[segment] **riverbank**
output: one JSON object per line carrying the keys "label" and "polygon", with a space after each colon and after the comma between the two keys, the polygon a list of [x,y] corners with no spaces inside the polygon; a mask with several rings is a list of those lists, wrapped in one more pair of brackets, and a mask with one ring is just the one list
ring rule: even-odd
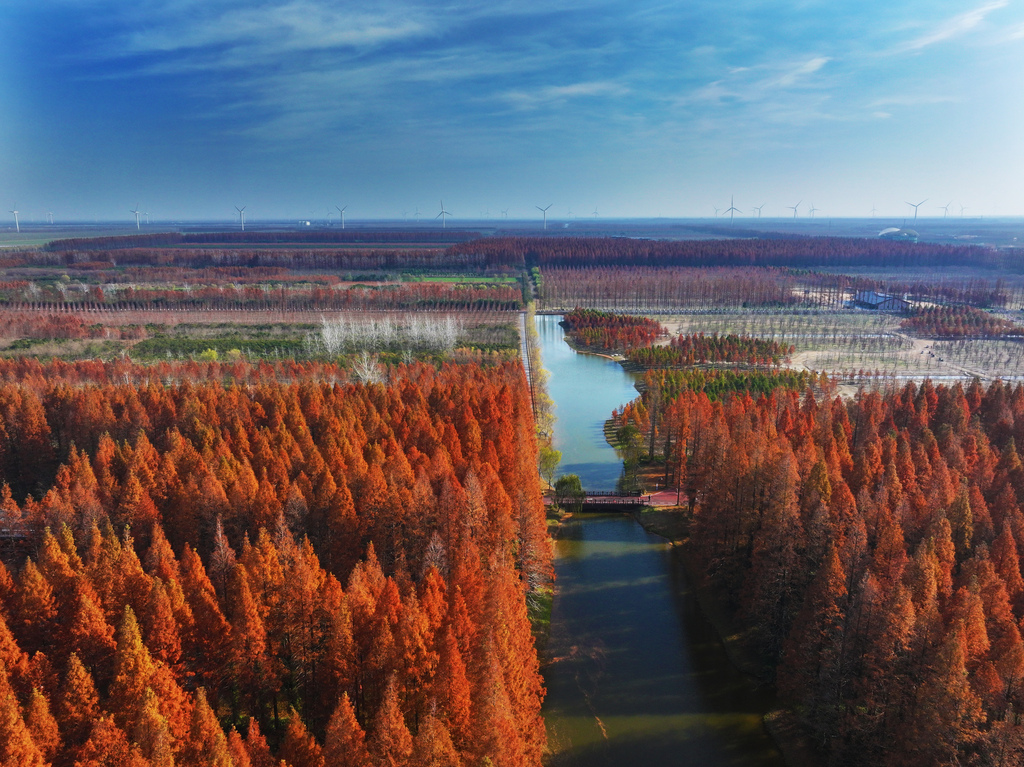
{"label": "riverbank", "polygon": [[[688,546],[690,523],[687,506],[654,509],[648,507],[633,513],[634,518],[646,531],[666,539],[677,552],[688,582],[704,615],[715,629],[730,660],[736,668],[756,681],[759,686],[772,687],[770,668],[752,647],[750,632],[739,627],[725,604],[725,598],[709,586],[696,566]],[[794,713],[787,709],[776,707],[763,716],[764,727],[782,754],[787,767],[818,767],[822,762]]]}

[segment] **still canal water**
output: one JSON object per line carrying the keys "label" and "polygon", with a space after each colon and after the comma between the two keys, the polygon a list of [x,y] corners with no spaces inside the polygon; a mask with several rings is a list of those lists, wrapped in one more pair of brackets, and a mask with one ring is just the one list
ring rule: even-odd
{"label": "still canal water", "polygon": [[[686,584],[683,567],[672,547],[644,530],[628,515],[580,515],[564,524],[557,546],[555,566],[557,579],[548,657],[555,660],[546,667],[547,696],[544,711],[553,755],[549,764],[585,767],[660,767],[664,765],[773,765],[782,763],[760,722],[769,702],[730,663],[712,627],[704,618]],[[562,472],[580,474],[585,488],[612,488],[622,466],[618,457],[604,440],[602,426],[612,410],[636,396],[632,378],[617,364],[598,357],[577,354],[566,345],[558,317],[540,316],[537,320],[544,366],[550,373],[549,392],[557,405],[555,444],[563,453]]]}

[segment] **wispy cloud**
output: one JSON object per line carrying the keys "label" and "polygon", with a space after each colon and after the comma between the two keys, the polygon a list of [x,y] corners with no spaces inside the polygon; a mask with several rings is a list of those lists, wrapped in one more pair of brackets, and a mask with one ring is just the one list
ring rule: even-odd
{"label": "wispy cloud", "polygon": [[995,0],[979,7],[955,16],[940,23],[924,34],[907,42],[897,49],[901,52],[918,51],[928,47],[963,35],[978,27],[991,13],[1009,5],[1009,0]]}
{"label": "wispy cloud", "polygon": [[507,91],[499,95],[500,98],[511,103],[519,109],[534,109],[544,106],[563,104],[569,99],[592,97],[612,97],[623,96],[629,93],[629,89],[619,83],[610,81],[593,81],[563,85],[542,87],[534,91],[516,90]]}
{"label": "wispy cloud", "polygon": [[117,41],[113,51],[127,55],[152,54],[177,54],[184,56],[214,52],[231,55],[213,56],[212,61],[231,65],[259,57],[265,62],[276,57],[334,48],[360,49],[422,36],[436,32],[428,17],[414,12],[342,12],[336,8],[309,0],[292,0],[286,3],[260,9],[225,8],[170,18],[160,25],[142,25],[142,30],[129,32],[125,41]]}
{"label": "wispy cloud", "polygon": [[782,75],[775,81],[777,85],[786,86],[791,86],[801,79],[822,69],[831,59],[827,57],[818,56],[811,59],[796,66]]}
{"label": "wispy cloud", "polygon": [[926,94],[914,95],[902,94],[898,95],[880,98],[873,101],[868,104],[868,108],[877,108],[899,106],[922,106],[947,103],[952,103],[958,101],[956,97],[949,95],[930,95]]}

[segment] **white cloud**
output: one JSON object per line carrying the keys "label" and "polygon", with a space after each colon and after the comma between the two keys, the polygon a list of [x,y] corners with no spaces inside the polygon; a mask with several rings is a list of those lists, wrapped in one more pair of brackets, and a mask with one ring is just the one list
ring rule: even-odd
{"label": "white cloud", "polygon": [[520,109],[533,109],[545,106],[564,103],[567,99],[601,96],[622,96],[629,93],[629,89],[618,83],[610,81],[592,81],[566,85],[542,87],[534,91],[515,90],[502,93],[500,97]]}
{"label": "white cloud", "polygon": [[223,47],[249,49],[263,57],[341,47],[353,48],[373,46],[389,42],[423,35],[432,31],[429,21],[412,13],[377,12],[343,13],[322,4],[305,0],[293,0],[287,3],[261,9],[236,8],[219,10],[215,15],[204,15],[202,11],[169,19],[157,26],[144,25],[141,31],[130,34],[125,45],[125,52],[134,54],[184,52]]}
{"label": "white cloud", "polygon": [[1009,0],[996,0],[956,16],[941,23],[925,34],[900,46],[898,50],[903,52],[920,50],[929,46],[958,37],[978,27],[985,19],[992,12],[1005,7],[1009,4]]}
{"label": "white cloud", "polygon": [[788,86],[795,84],[800,79],[818,71],[830,61],[830,57],[815,57],[797,66],[785,73],[775,81],[777,85]]}
{"label": "white cloud", "polygon": [[869,108],[873,108],[897,106],[923,106],[937,104],[957,102],[957,98],[947,95],[915,95],[902,94],[893,96],[876,99],[869,104]]}

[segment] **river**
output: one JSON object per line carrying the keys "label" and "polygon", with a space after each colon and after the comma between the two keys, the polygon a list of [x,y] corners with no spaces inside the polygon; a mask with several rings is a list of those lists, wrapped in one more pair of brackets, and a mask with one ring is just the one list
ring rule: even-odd
{"label": "river", "polygon": [[[712,626],[703,616],[687,584],[679,553],[662,539],[648,533],[628,515],[582,515],[563,523],[556,549],[556,587],[545,675],[548,690],[544,711],[552,754],[548,764],[578,767],[660,767],[664,765],[736,765],[775,766],[783,764],[760,720],[771,701],[732,666]],[[562,473],[579,473],[585,488],[611,489],[621,471],[621,460],[603,438],[603,423],[613,409],[637,396],[632,379],[618,364],[596,356],[577,354],[565,342],[558,316],[536,317],[544,366],[550,372],[549,392],[556,405],[555,446],[563,452]]]}

